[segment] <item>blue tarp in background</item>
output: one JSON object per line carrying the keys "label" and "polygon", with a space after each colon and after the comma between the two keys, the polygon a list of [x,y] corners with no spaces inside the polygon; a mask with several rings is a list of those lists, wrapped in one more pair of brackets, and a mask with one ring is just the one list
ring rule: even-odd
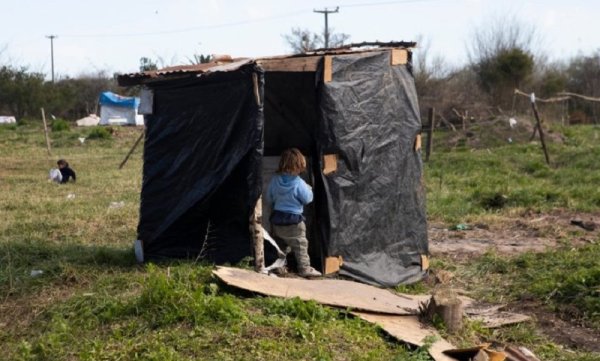
{"label": "blue tarp in background", "polygon": [[127,108],[138,109],[140,102],[140,98],[134,97],[127,97],[123,96],[107,91],[107,92],[101,92],[99,101],[100,105],[106,105],[122,107]]}

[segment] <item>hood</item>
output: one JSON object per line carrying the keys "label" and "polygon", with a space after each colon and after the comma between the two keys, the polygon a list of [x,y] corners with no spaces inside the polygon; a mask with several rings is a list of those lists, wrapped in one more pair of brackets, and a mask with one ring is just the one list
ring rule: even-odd
{"label": "hood", "polygon": [[292,175],[286,174],[280,174],[275,177],[275,181],[278,187],[279,188],[285,190],[290,190],[294,188],[298,180],[299,176]]}

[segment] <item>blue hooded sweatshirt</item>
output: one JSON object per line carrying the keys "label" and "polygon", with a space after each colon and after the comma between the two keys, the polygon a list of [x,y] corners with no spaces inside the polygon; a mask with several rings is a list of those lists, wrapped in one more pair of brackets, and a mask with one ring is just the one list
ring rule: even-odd
{"label": "blue hooded sweatshirt", "polygon": [[267,201],[273,205],[273,210],[301,216],[303,212],[303,206],[313,201],[313,194],[311,188],[298,176],[286,174],[276,174],[271,180],[267,193]]}

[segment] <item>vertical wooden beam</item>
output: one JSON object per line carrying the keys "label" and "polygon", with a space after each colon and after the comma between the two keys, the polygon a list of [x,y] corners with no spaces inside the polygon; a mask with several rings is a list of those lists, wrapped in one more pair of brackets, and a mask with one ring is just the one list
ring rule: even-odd
{"label": "vertical wooden beam", "polygon": [[48,155],[51,156],[51,148],[47,125],[44,108],[42,106],[41,110],[43,122],[44,127],[45,137],[47,148]]}
{"label": "vertical wooden beam", "polygon": [[265,267],[264,252],[264,237],[262,225],[262,196],[260,196],[256,203],[254,211],[251,216],[249,225],[251,236],[253,241],[254,257],[254,263],[255,271],[262,273]]}
{"label": "vertical wooden beam", "polygon": [[259,107],[262,106],[262,102],[260,98],[260,95],[258,77],[257,73],[253,73],[252,75],[253,83],[253,89],[256,101],[256,102]]}
{"label": "vertical wooden beam", "polygon": [[434,120],[435,114],[435,110],[433,107],[429,109],[428,117],[429,121],[428,135],[427,139],[426,148],[425,162],[429,161],[432,147],[432,138],[435,124]]}
{"label": "vertical wooden beam", "polygon": [[333,81],[332,80],[332,56],[324,56],[323,78],[323,80],[325,83]]}

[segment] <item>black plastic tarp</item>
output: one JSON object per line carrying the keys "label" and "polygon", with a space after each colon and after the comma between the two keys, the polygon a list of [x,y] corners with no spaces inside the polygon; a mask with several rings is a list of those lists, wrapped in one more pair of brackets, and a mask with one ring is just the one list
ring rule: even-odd
{"label": "black plastic tarp", "polygon": [[[291,146],[299,147],[308,156],[315,197],[307,222],[312,263],[318,267],[326,256],[343,256],[342,274],[364,282],[388,286],[412,282],[422,277],[422,255],[428,255],[427,233],[420,152],[414,150],[415,139],[421,128],[416,92],[409,65],[391,65],[389,50],[359,53],[332,55],[332,81],[323,82],[322,65],[316,72],[298,73],[273,72],[263,76],[262,69],[252,62],[237,69],[206,75],[167,79],[146,84],[153,90],[153,114],[146,116],[147,133],[144,154],[144,172],[138,236],[144,243],[145,258],[170,257],[203,257],[218,263],[237,262],[252,252],[248,220],[261,191],[263,148],[272,156]],[[324,176],[322,159],[324,154],[336,154],[339,158],[336,172]],[[258,86],[254,87],[253,74],[257,74]],[[258,103],[255,93],[257,87],[260,94]]]}
{"label": "black plastic tarp", "polygon": [[248,220],[261,191],[260,185],[262,158],[263,114],[254,93],[253,73],[258,75],[259,89],[262,89],[263,73],[254,63],[234,71],[212,74],[199,78],[194,77],[150,85],[154,95],[153,115],[146,115],[146,130],[142,192],[138,236],[144,243],[144,253],[147,258],[168,257],[195,257],[199,254],[218,263],[238,261],[251,254],[251,243],[248,228]]}
{"label": "black plastic tarp", "polygon": [[344,262],[341,273],[366,282],[389,286],[414,281],[422,277],[421,256],[428,253],[426,218],[420,153],[414,150],[415,139],[421,128],[418,104],[413,79],[406,66],[391,66],[389,52],[333,57],[333,80],[322,85],[321,111],[323,122],[323,137],[322,146],[325,152],[339,154],[338,171],[324,178],[327,189],[330,227],[327,249],[329,255],[342,255]]}

